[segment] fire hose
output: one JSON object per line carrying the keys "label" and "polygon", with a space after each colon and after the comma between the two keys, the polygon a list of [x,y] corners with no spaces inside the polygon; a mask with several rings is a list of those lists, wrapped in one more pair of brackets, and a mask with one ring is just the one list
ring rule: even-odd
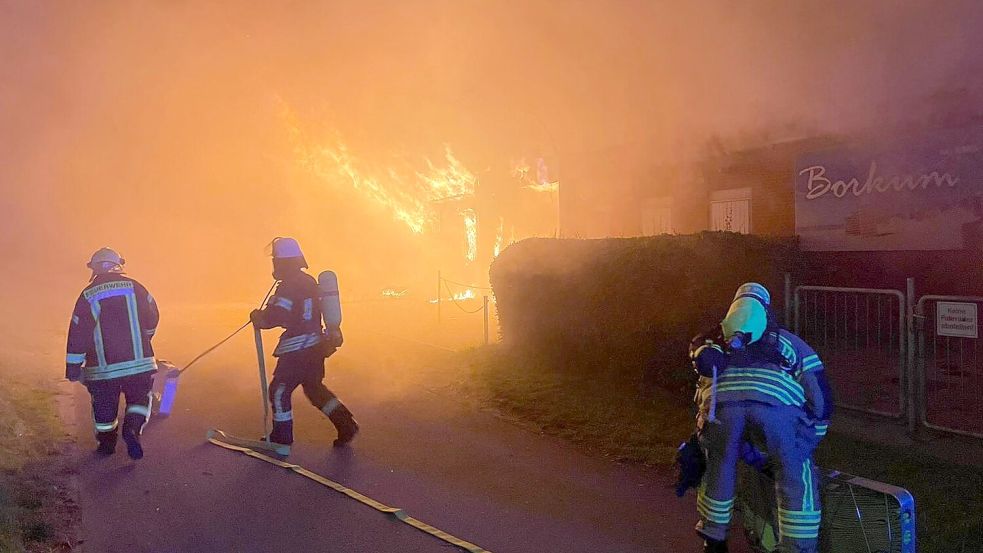
{"label": "fire hose", "polygon": [[248,456],[291,471],[307,478],[385,514],[391,515],[398,520],[454,546],[471,553],[492,553],[479,546],[456,537],[410,516],[402,508],[390,507],[345,486],[309,470],[301,466],[270,457],[246,447],[242,447],[226,443],[218,439],[212,438],[208,442],[231,451],[236,451]]}
{"label": "fire hose", "polygon": [[[403,509],[388,506],[332,480],[308,470],[302,466],[286,462],[260,453],[251,448],[230,443],[229,437],[223,433],[210,433],[208,439],[210,443],[229,450],[236,451],[248,456],[291,471],[307,478],[385,514],[391,515],[399,521],[470,553],[492,553],[481,547],[461,539],[408,515]],[[264,434],[268,424],[268,415],[269,411],[264,357],[259,328],[255,332],[256,344],[264,409]],[[230,335],[195,358],[180,372],[186,370],[194,363],[219,347],[245,329],[251,323],[246,323]],[[265,304],[273,288],[271,288],[261,304]],[[269,435],[265,434],[265,440],[269,445]]]}
{"label": "fire hose", "polygon": [[[160,415],[166,416],[170,414],[176,397],[178,381],[180,375],[201,359],[205,357],[223,345],[249,326],[252,322],[246,322],[232,333],[194,358],[182,368],[179,369],[164,360],[159,360],[159,365],[170,369],[164,377],[163,389],[160,394],[159,411]],[[264,306],[277,283],[275,281],[260,304],[260,309]],[[264,402],[264,414],[267,409]],[[256,347],[261,348],[261,341]],[[257,328],[257,341],[259,340]],[[264,419],[264,426],[267,424]]]}
{"label": "fire hose", "polygon": [[[233,333],[209,348],[194,358],[182,368],[178,370],[178,374],[181,374],[198,361],[214,351],[237,335],[252,323],[248,320],[247,322],[234,331]],[[265,305],[278,281],[271,286],[260,304],[260,310]]]}

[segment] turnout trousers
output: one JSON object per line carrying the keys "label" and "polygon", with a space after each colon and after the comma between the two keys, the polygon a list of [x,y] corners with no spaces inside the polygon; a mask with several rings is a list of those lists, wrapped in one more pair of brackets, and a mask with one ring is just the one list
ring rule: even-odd
{"label": "turnout trousers", "polygon": [[317,346],[279,356],[272,381],[269,387],[269,396],[273,418],[273,430],[270,436],[271,441],[283,444],[291,444],[293,440],[293,431],[292,394],[298,386],[302,387],[304,394],[313,406],[324,413],[340,431],[353,416],[332,391],[322,383],[325,376],[325,357],[322,347]]}
{"label": "turnout trousers", "polygon": [[706,424],[700,438],[707,457],[707,469],[697,494],[699,520],[696,529],[704,538],[719,541],[725,541],[735,502],[736,474],[742,444],[746,441],[761,445],[772,464],[775,474],[775,489],[779,528],[779,545],[777,551],[787,553],[816,553],[821,516],[821,509],[815,469],[811,457],[817,441],[806,435],[812,430],[800,431],[801,409],[789,406],[777,406],[755,401],[721,402],[716,409],[717,421]]}
{"label": "turnout trousers", "polygon": [[120,395],[124,395],[126,407],[122,425],[123,434],[141,435],[151,412],[152,398],[153,372],[147,372],[115,379],[90,381],[85,384],[91,396],[96,437],[100,444],[111,449],[117,441],[119,422],[118,418]]}

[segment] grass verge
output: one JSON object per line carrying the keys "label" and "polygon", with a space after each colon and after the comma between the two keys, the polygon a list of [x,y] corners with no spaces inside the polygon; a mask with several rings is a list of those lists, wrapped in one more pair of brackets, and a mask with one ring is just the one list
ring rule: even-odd
{"label": "grass verge", "polygon": [[543,366],[525,366],[497,346],[467,351],[464,361],[470,367],[469,394],[495,407],[505,415],[545,433],[563,437],[601,455],[620,461],[635,462],[650,465],[666,465],[672,462],[676,448],[692,431],[692,416],[667,393],[655,392],[655,397],[641,398],[637,388],[620,381],[609,382],[592,375],[575,375],[560,373]]}
{"label": "grass verge", "polygon": [[5,375],[3,387],[0,391],[0,551],[38,553],[65,552],[74,550],[74,531],[78,515],[73,489],[69,484],[71,473],[64,459],[66,444],[64,431],[58,418],[55,391],[30,379]]}
{"label": "grass verge", "polygon": [[[469,368],[468,379],[462,384],[469,395],[495,407],[504,414],[542,432],[563,437],[594,453],[618,460],[668,468],[673,461],[676,446],[693,431],[693,418],[689,398],[658,391],[643,398],[636,387],[596,376],[563,374],[542,366],[533,366],[511,355],[499,345],[465,352],[459,361]],[[834,430],[817,451],[817,463],[848,473],[904,487],[914,495],[918,517],[919,551],[923,553],[983,551],[983,469],[976,467],[947,463],[910,448],[885,446],[838,434]]]}

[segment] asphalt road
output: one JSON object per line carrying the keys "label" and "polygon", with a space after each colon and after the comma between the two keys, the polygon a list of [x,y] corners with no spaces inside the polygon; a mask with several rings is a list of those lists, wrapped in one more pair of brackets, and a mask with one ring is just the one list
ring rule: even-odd
{"label": "asphalt road", "polygon": [[[423,348],[383,339],[369,343],[350,332],[344,349],[328,361],[327,383],[353,410],[363,429],[350,448],[331,448],[335,433],[329,422],[297,391],[294,397],[296,442],[289,460],[495,553],[598,552],[646,553],[699,551],[699,543],[692,530],[696,512],[692,495],[681,501],[671,493],[669,475],[588,456],[563,441],[530,432],[456,397],[429,365]],[[122,442],[113,458],[95,456],[87,394],[79,386],[76,392],[84,551],[98,553],[299,552],[446,552],[458,549],[291,472],[206,443],[205,430],[214,426],[241,436],[257,437],[261,434],[262,414],[252,337],[242,335],[182,377],[173,416],[151,421],[143,438],[147,457],[137,463],[127,458]],[[191,350],[172,339],[170,350]]]}

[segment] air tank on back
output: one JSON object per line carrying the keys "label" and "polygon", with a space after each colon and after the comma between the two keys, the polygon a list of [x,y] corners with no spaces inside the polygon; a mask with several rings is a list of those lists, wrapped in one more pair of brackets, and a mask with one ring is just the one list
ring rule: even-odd
{"label": "air tank on back", "polygon": [[336,274],[332,271],[322,271],[318,277],[318,282],[320,293],[320,305],[324,324],[327,329],[336,329],[340,327],[342,320],[342,316],[338,283]]}

